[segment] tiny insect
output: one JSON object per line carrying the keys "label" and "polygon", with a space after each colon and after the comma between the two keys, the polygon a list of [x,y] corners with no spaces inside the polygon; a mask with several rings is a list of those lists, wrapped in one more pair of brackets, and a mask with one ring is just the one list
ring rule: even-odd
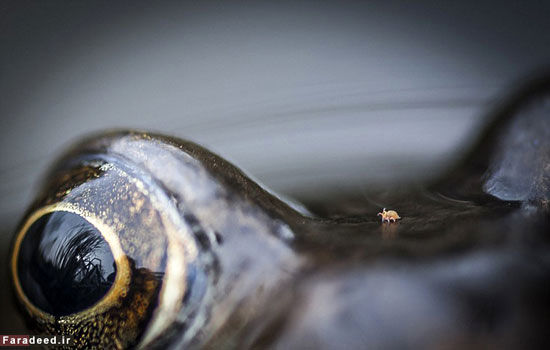
{"label": "tiny insect", "polygon": [[378,213],[377,216],[381,216],[381,219],[382,223],[387,222],[395,222],[401,218],[396,211],[392,210],[386,211],[386,208],[383,208],[382,212]]}

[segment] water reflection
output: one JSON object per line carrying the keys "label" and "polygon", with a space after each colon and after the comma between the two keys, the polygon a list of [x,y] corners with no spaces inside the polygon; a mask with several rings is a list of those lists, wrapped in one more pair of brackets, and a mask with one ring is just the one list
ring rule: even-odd
{"label": "water reflection", "polygon": [[21,244],[20,253],[18,260],[18,272],[22,287],[28,298],[37,306],[49,313],[60,316],[80,311],[90,306],[102,298],[113,284],[116,274],[116,266],[113,255],[108,244],[97,229],[79,215],[67,212],[54,212],[41,217],[31,225]]}

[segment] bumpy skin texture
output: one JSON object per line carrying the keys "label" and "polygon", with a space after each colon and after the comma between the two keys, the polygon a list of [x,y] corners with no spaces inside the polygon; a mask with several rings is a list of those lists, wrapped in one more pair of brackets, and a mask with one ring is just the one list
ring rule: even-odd
{"label": "bumpy skin texture", "polygon": [[[86,310],[87,317],[40,318],[23,301],[22,310],[32,327],[51,333],[67,332],[78,337],[80,346],[171,348],[389,348],[540,347],[550,344],[547,330],[550,323],[550,279],[549,220],[550,138],[548,132],[550,109],[550,80],[542,80],[516,94],[496,113],[470,154],[445,176],[423,188],[393,188],[389,191],[370,191],[369,196],[339,198],[334,194],[329,202],[307,204],[317,216],[303,215],[259,186],[231,164],[193,143],[150,133],[123,131],[95,135],[75,146],[55,166],[27,216],[47,205],[66,202],[96,216],[117,234],[126,258],[131,262],[129,289],[106,310]],[[383,204],[397,208],[403,217],[398,224],[381,224],[375,214]]]}

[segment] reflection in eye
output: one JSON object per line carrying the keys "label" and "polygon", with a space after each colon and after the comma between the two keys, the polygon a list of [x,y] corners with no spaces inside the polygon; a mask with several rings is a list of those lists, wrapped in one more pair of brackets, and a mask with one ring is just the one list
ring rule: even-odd
{"label": "reflection in eye", "polygon": [[44,311],[56,316],[71,314],[85,309],[100,300],[107,292],[114,282],[116,271],[116,266],[110,248],[97,229],[78,215],[67,212],[60,211],[45,215],[36,221],[30,228],[22,243],[18,271],[22,287],[29,299],[38,307]]}

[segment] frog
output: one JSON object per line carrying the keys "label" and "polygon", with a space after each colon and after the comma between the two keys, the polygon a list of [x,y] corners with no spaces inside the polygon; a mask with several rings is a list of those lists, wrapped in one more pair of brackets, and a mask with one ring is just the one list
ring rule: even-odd
{"label": "frog", "polygon": [[[515,91],[490,116],[470,150],[443,175],[420,186],[373,188],[369,198],[333,195],[329,200],[305,202],[306,211],[272,192],[247,176],[244,171],[200,145],[178,138],[141,130],[112,130],[87,136],[67,150],[51,168],[14,234],[9,264],[14,299],[31,330],[40,334],[61,335],[72,338],[71,348],[158,349],[439,348],[481,347],[486,348],[542,347],[550,344],[547,328],[550,323],[550,238],[550,77],[545,76]],[[382,226],[374,214],[381,204],[393,204],[406,215],[402,219],[395,210],[381,211]]]}

